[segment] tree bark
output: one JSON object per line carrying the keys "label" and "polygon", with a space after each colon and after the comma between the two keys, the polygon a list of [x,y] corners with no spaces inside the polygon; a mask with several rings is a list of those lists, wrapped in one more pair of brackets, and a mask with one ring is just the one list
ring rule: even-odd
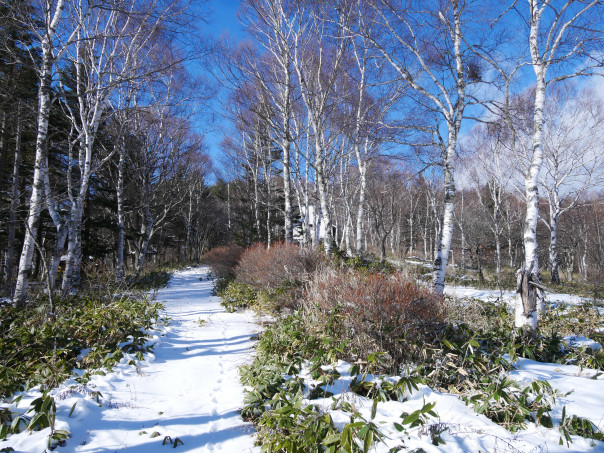
{"label": "tree bark", "polygon": [[[532,156],[531,163],[525,176],[525,189],[526,211],[523,239],[525,256],[524,267],[520,272],[525,276],[528,269],[534,274],[529,278],[534,282],[539,283],[539,268],[537,244],[537,227],[539,216],[539,204],[538,179],[543,160],[542,138],[544,121],[545,91],[546,87],[545,80],[545,67],[533,64],[537,78],[537,83],[535,91],[533,127]],[[537,317],[536,310],[544,310],[544,303],[540,302],[535,309],[535,313],[531,312],[533,303],[525,298],[526,294],[521,292],[516,307],[516,327],[522,327],[526,326],[535,331],[537,327]]]}
{"label": "tree bark", "polygon": [[444,164],[444,187],[445,191],[444,204],[444,212],[441,237],[438,247],[436,257],[434,263],[434,277],[433,284],[435,292],[442,296],[444,292],[444,288],[446,268],[452,239],[454,226],[453,221],[455,194],[455,174],[454,161],[457,141],[456,130],[450,130],[449,136]]}
{"label": "tree bark", "polygon": [[[323,173],[323,160],[317,156],[316,166],[317,182],[319,194],[319,199],[321,207],[321,224],[324,234],[323,239],[324,249],[327,254],[331,253],[333,245],[333,238],[332,225],[327,190],[327,182]],[[318,149],[316,154],[321,154],[322,150]]]}
{"label": "tree bark", "polygon": [[24,304],[27,296],[29,279],[32,268],[35,245],[35,239],[37,235],[40,215],[43,207],[43,182],[45,167],[44,163],[46,151],[46,141],[48,133],[51,98],[52,71],[55,62],[52,55],[51,42],[56,26],[56,22],[62,11],[63,1],[59,1],[55,14],[56,21],[53,20],[54,25],[44,37],[42,41],[42,60],[40,78],[40,84],[38,96],[38,124],[36,140],[36,152],[34,166],[34,171],[27,223],[22,251],[20,258],[18,274],[12,303],[19,306]]}
{"label": "tree bark", "polygon": [[120,284],[123,280],[125,275],[124,254],[125,226],[124,197],[125,169],[125,155],[126,151],[125,146],[125,136],[120,139],[119,151],[118,174],[117,189],[116,193],[117,197],[117,227],[118,231],[117,250],[117,258],[116,281]]}
{"label": "tree bark", "polygon": [[559,266],[558,237],[558,232],[559,214],[558,210],[554,206],[553,212],[550,208],[550,234],[549,257],[551,269],[551,282],[554,284],[561,284],[559,273]]}
{"label": "tree bark", "polygon": [[[359,174],[360,178],[359,197],[357,209],[356,228],[356,244],[355,251],[357,255],[361,255],[363,253],[364,231],[363,221],[366,196],[366,189],[367,185],[366,176],[366,165],[359,165]],[[360,156],[360,151],[356,159],[358,160]]]}
{"label": "tree bark", "polygon": [[19,178],[21,158],[21,144],[22,132],[21,109],[21,105],[19,102],[17,110],[15,140],[15,150],[12,177],[11,186],[11,199],[9,207],[8,234],[8,240],[5,263],[5,271],[4,273],[6,281],[10,284],[13,278],[13,267],[14,251],[16,228],[17,223],[16,218],[17,209],[19,204]]}
{"label": "tree bark", "polygon": [[293,243],[293,223],[292,200],[290,158],[291,147],[290,130],[290,121],[291,109],[290,96],[291,98],[290,72],[288,67],[285,72],[286,78],[286,89],[284,94],[283,131],[282,146],[283,156],[282,160],[283,170],[284,198],[284,230],[286,243]]}

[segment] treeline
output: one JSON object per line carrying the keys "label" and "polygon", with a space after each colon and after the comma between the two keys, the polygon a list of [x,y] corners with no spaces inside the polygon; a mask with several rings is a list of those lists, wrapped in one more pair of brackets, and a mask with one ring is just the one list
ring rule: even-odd
{"label": "treeline", "polygon": [[[198,108],[208,97],[208,88],[187,71],[186,64],[205,50],[203,42],[193,42],[195,21],[201,19],[190,12],[188,3],[177,0],[142,2],[137,0],[47,1],[11,0],[0,7],[0,253],[4,296],[12,296],[17,305],[28,300],[28,282],[45,280],[45,289],[59,289],[65,294],[77,289],[85,275],[113,272],[118,283],[124,281],[126,274],[137,277],[148,261],[195,260],[223,237],[224,231],[221,211],[206,181],[211,167],[201,136],[193,125]],[[195,53],[187,49],[195,44]]]}
{"label": "treeline", "polygon": [[[363,220],[364,232],[361,253],[372,253],[379,257],[397,260],[414,257],[429,267],[435,258],[442,227],[443,195],[438,177],[416,176],[400,169],[396,163],[379,159],[374,161],[366,196],[366,207]],[[515,191],[491,192],[492,185],[484,184],[458,190],[454,215],[456,233],[453,239],[450,255],[451,263],[462,270],[475,270],[475,279],[485,279],[486,269],[506,286],[510,285],[510,274],[522,266],[525,202]],[[559,217],[556,242],[558,268],[548,267],[548,283],[554,279],[554,270],[560,280],[571,282],[579,277],[590,283],[597,283],[604,274],[604,239],[601,226],[604,219],[604,201],[601,191],[584,194],[570,212]],[[283,201],[282,178],[276,177],[270,181],[271,189],[267,190],[265,182],[259,192],[258,223],[255,217],[254,203],[249,180],[236,180],[230,184],[231,233],[235,243],[246,245],[259,241],[265,243],[283,240]],[[346,204],[355,206],[355,199],[349,200],[344,199],[345,191],[337,191],[330,200],[332,204],[334,245],[341,251],[353,256],[355,233],[347,222],[358,214],[355,207],[350,214]],[[550,264],[551,230],[548,223],[550,206],[547,198],[541,198],[540,215],[544,220],[539,224],[537,232],[543,246],[539,248],[540,262]],[[311,246],[321,237],[314,224],[304,226],[304,211],[294,208],[294,235],[296,240]],[[350,172],[345,183],[353,186],[358,183],[358,175]],[[221,183],[222,191],[226,194],[226,184]],[[317,201],[311,194],[311,204]]]}
{"label": "treeline", "polygon": [[[209,47],[195,37],[204,7],[175,0],[151,2],[120,0],[34,2],[14,0],[2,4],[0,14],[0,194],[0,236],[4,289],[17,304],[26,301],[29,280],[43,280],[66,293],[78,287],[86,269],[112,270],[120,282],[128,272],[138,275],[148,260],[196,260],[214,244],[295,241],[332,251],[335,246],[352,256],[370,251],[385,256],[417,256],[433,262],[434,289],[442,295],[448,261],[480,268],[493,262],[500,280],[503,266],[519,268],[539,286],[539,271],[549,267],[553,283],[579,272],[587,279],[602,273],[602,100],[590,77],[600,68],[601,1],[571,1],[560,8],[557,0],[484,6],[460,0],[441,2],[339,0],[335,2],[245,0],[239,16],[249,36],[236,44],[224,39]],[[206,55],[204,63],[224,89],[225,124],[221,178],[210,187],[206,179],[210,166],[198,128],[200,103],[215,94],[186,70],[193,53]],[[532,302],[523,308],[526,320],[536,319]]]}
{"label": "treeline", "polygon": [[[488,5],[462,1],[388,1],[384,0],[320,2],[273,0],[246,0],[239,16],[251,38],[235,44],[224,40],[213,69],[229,94],[224,107],[231,124],[223,144],[230,191],[229,217],[233,238],[247,245],[259,240],[269,244],[280,237],[316,245],[321,241],[328,253],[335,245],[352,255],[374,250],[383,255],[417,254],[434,262],[434,289],[442,294],[448,262],[496,263],[499,275],[503,264],[521,268],[537,289],[541,271],[549,266],[554,283],[559,281],[561,264],[585,275],[601,272],[601,245],[598,222],[602,204],[602,100],[590,77],[602,62],[597,43],[601,34],[601,2],[551,1]],[[536,308],[529,303],[522,311],[531,324]]]}

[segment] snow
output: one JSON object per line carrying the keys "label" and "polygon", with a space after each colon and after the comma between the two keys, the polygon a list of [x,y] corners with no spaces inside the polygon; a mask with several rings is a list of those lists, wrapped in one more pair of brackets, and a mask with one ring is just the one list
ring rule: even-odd
{"label": "snow", "polygon": [[[259,452],[260,448],[254,446],[253,427],[240,418],[238,411],[243,405],[243,388],[239,382],[238,367],[251,359],[251,338],[259,329],[251,312],[226,313],[219,304],[219,299],[211,296],[212,282],[207,279],[207,268],[182,270],[174,275],[168,288],[158,291],[157,298],[165,301],[168,324],[162,323],[151,333],[155,351],[140,362],[130,353],[109,373],[99,373],[83,386],[71,380],[52,391],[57,405],[56,428],[68,430],[73,434],[57,452],[91,452],[124,450],[134,452],[159,452],[171,447],[162,445],[167,435],[171,441],[182,440],[182,451],[203,452]],[[418,390],[407,395],[407,401],[379,402],[373,421],[384,436],[384,442],[376,442],[371,452],[384,453],[397,446],[404,445],[405,450],[420,448],[427,452],[495,451],[500,452],[584,452],[591,451],[604,452],[604,443],[574,436],[571,445],[559,444],[561,435],[557,429],[547,429],[528,422],[526,429],[513,433],[476,412],[456,395],[435,391],[421,384]],[[564,406],[568,415],[575,414],[590,420],[600,429],[604,429],[604,376],[595,371],[575,366],[542,363],[520,358],[509,376],[525,386],[534,380],[547,380],[559,393],[551,413],[555,427],[559,424]],[[334,408],[334,398],[350,403],[366,421],[371,420],[372,401],[350,391],[350,364],[340,361],[335,366],[341,376],[325,388],[333,397],[305,401],[331,414],[335,425],[341,429],[350,422],[350,413]],[[46,449],[49,429],[9,436],[7,442],[0,442],[0,448],[11,447],[18,452],[42,452]],[[402,414],[415,411],[434,401],[437,418],[429,417],[426,427],[408,428],[406,433],[399,432],[393,423],[402,423]],[[447,288],[448,294],[494,300],[500,296],[499,292],[464,288]],[[429,425],[445,429],[441,435],[446,445],[432,446]],[[22,413],[40,393],[34,389],[24,394],[18,408]],[[584,336],[566,337],[567,344],[599,347]],[[565,295],[554,295],[550,301],[580,303],[581,299]],[[309,368],[303,368],[300,375],[308,386],[318,385],[310,376]],[[514,296],[513,292],[505,291],[504,299]],[[368,375],[367,379],[398,379],[393,377],[375,378]]]}
{"label": "snow", "polygon": [[514,365],[516,369],[508,374],[511,378],[527,384],[536,379],[548,381],[552,387],[564,396],[558,398],[552,412],[552,418],[555,424],[560,422],[562,407],[566,405],[566,413],[590,419],[599,429],[604,431],[604,375],[600,372],[576,366],[537,362],[529,359],[521,358]]}
{"label": "snow", "polygon": [[589,347],[594,351],[601,349],[602,345],[598,342],[581,335],[569,335],[564,337],[563,336],[563,340],[570,348],[585,348]]}
{"label": "snow", "polygon": [[[473,298],[488,301],[493,301],[500,300],[514,306],[517,294],[515,291],[507,290],[501,291],[497,290],[479,289],[471,287],[457,286],[451,286],[449,285],[445,287],[445,294],[449,296],[463,298]],[[588,302],[593,302],[593,299],[583,297],[575,295],[556,293],[552,293],[546,292],[546,302],[550,304],[555,304],[578,305]]]}
{"label": "snow", "polygon": [[[165,436],[184,442],[177,448],[192,452],[256,452],[260,450],[254,443],[252,426],[242,420],[238,412],[243,405],[243,389],[239,381],[238,367],[250,360],[251,344],[250,337],[259,331],[251,312],[228,314],[219,304],[219,298],[211,296],[212,282],[207,279],[207,269],[199,268],[175,273],[170,282],[170,286],[158,292],[157,299],[166,303],[165,314],[170,319],[168,326],[159,326],[152,339],[155,346],[152,354],[147,354],[145,360],[139,362],[133,355],[127,355],[110,373],[95,375],[84,387],[71,379],[52,392],[57,406],[56,429],[66,429],[72,433],[65,445],[54,450],[60,452],[91,452],[125,450],[132,452],[160,452],[172,446],[162,446]],[[11,435],[6,442],[0,442],[0,448],[11,447],[17,452],[42,452],[47,448],[48,428],[39,432]],[[34,398],[40,395],[39,391],[31,390],[24,395],[17,409],[23,412]],[[101,392],[98,403],[94,392]],[[75,408],[70,418],[68,414],[75,403]],[[128,364],[133,359],[136,365]]]}
{"label": "snow", "polygon": [[[483,415],[478,414],[455,395],[435,391],[424,385],[419,385],[417,391],[407,395],[407,402],[389,401],[378,403],[374,422],[385,436],[383,443],[377,442],[371,452],[386,453],[393,447],[403,445],[409,450],[421,448],[427,452],[452,452],[485,451],[492,452],[536,452],[540,451],[555,452],[604,452],[604,443],[572,435],[573,442],[568,446],[559,444],[561,435],[557,429],[547,429],[528,422],[527,429],[513,433],[496,424]],[[595,372],[576,367],[541,363],[522,359],[516,365],[518,370],[511,372],[510,377],[527,384],[536,379],[547,379],[553,387],[563,394],[572,393],[558,398],[551,414],[555,424],[559,424],[563,405],[568,415],[576,414],[589,419],[600,428],[604,428],[604,382],[599,376],[594,380]],[[341,360],[335,367],[341,375],[334,383],[322,388],[333,393],[333,397],[308,400],[304,403],[318,405],[322,411],[329,412],[337,428],[342,429],[350,420],[350,413],[332,409],[335,398],[351,403],[366,421],[371,420],[372,400],[353,393],[348,389],[352,378],[349,374],[351,366]],[[441,435],[446,444],[437,447],[432,444],[428,429],[420,427],[408,429],[406,434],[394,429],[394,422],[402,424],[402,413],[408,414],[420,409],[427,403],[436,402],[434,410],[438,417],[428,419],[426,426],[439,424],[439,428],[446,428]],[[314,386],[321,383],[311,378],[308,368],[303,368],[300,375],[307,385]],[[370,375],[366,380],[373,380]]]}

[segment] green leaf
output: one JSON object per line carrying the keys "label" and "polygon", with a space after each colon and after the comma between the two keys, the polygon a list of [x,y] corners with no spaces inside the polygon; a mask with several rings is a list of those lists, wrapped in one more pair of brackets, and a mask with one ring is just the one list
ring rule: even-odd
{"label": "green leaf", "polygon": [[394,424],[393,424],[396,430],[400,432],[406,431],[405,430],[405,428],[401,425],[400,424],[395,422]]}
{"label": "green leaf", "polygon": [[52,436],[51,436],[53,439],[60,440],[68,439],[71,434],[71,432],[66,430],[54,430]]}
{"label": "green leaf", "polygon": [[361,440],[362,439],[365,437],[370,428],[370,426],[371,425],[367,424],[362,427],[363,428],[359,431],[358,436]]}
{"label": "green leaf", "polygon": [[420,415],[420,410],[416,410],[418,411],[415,411],[406,417],[403,421],[403,425],[411,424],[412,423],[418,420]]}
{"label": "green leaf", "polygon": [[47,414],[43,412],[39,412],[34,415],[29,424],[27,428],[31,431],[43,429],[50,426],[50,422],[49,418]]}
{"label": "green leaf", "polygon": [[329,446],[339,442],[341,437],[341,433],[335,433],[328,436],[323,440],[322,444],[326,446]]}
{"label": "green leaf", "polygon": [[364,453],[365,453],[369,452],[369,448],[370,449],[373,442],[373,438],[374,434],[373,431],[369,430],[365,436],[364,439]]}
{"label": "green leaf", "polygon": [[17,433],[21,432],[20,425],[22,424],[27,427],[27,418],[26,418],[22,416],[19,416],[15,418],[10,426],[10,432],[13,433]]}
{"label": "green leaf", "polygon": [[429,403],[423,406],[421,410],[421,413],[428,413],[435,407],[436,403],[434,402],[430,403]]}
{"label": "green leaf", "polygon": [[377,410],[378,401],[376,398],[373,402],[371,413],[371,419],[373,420],[375,418]]}
{"label": "green leaf", "polygon": [[344,429],[341,438],[341,445],[345,452],[350,453],[351,453],[351,445],[349,437],[350,435],[350,431],[345,428]]}
{"label": "green leaf", "polygon": [[455,349],[451,343],[447,340],[446,339],[442,339],[443,344],[448,348],[451,349]]}

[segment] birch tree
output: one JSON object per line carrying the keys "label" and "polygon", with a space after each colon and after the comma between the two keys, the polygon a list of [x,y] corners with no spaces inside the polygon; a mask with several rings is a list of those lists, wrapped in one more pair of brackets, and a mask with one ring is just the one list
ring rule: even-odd
{"label": "birch tree", "polygon": [[549,254],[551,281],[555,284],[560,284],[559,268],[560,262],[558,246],[558,228],[561,216],[578,206],[588,189],[599,186],[604,180],[604,156],[601,149],[604,138],[604,111],[602,101],[593,90],[587,90],[579,94],[570,85],[560,85],[554,90],[549,107],[546,111],[547,122],[544,129],[543,147],[544,161],[539,183],[547,196],[549,219],[540,218],[550,232]]}
{"label": "birch tree", "polygon": [[[68,192],[70,199],[69,236],[66,267],[61,290],[66,291],[79,284],[79,267],[81,259],[81,230],[84,202],[88,192],[90,177],[109,159],[95,160],[94,145],[99,125],[110,104],[110,100],[117,86],[127,81],[143,78],[149,70],[155,70],[157,66],[148,64],[165,54],[165,42],[159,39],[163,27],[176,16],[184,12],[180,4],[154,2],[144,6],[133,0],[114,0],[108,7],[99,9],[84,17],[82,3],[74,12],[74,20],[83,25],[76,34],[78,42],[68,56],[75,69],[75,86],[70,94],[77,98],[77,106],[74,110],[66,103],[68,116],[77,133],[78,156],[74,159],[77,165],[68,167]],[[75,169],[78,174],[72,176]]]}
{"label": "birch tree", "polygon": [[292,59],[301,97],[308,115],[308,121],[312,134],[312,143],[314,154],[314,162],[308,162],[314,169],[321,215],[321,229],[324,233],[323,242],[326,253],[330,253],[333,245],[332,220],[329,198],[329,181],[336,166],[338,156],[335,141],[338,135],[330,126],[331,115],[337,105],[341,95],[338,91],[340,77],[346,69],[346,60],[349,43],[347,36],[350,18],[350,11],[338,11],[336,17],[328,4],[309,4],[297,3],[287,18],[287,29],[292,37]]}
{"label": "birch tree", "polygon": [[[22,23],[30,29],[36,41],[34,47],[39,48],[40,58],[34,62],[39,81],[38,93],[37,124],[34,171],[25,236],[20,258],[18,274],[13,299],[14,305],[21,305],[25,303],[27,295],[29,279],[32,268],[36,237],[38,233],[40,215],[44,207],[44,178],[48,175],[48,170],[45,164],[50,111],[52,98],[52,85],[57,63],[74,42],[81,27],[81,22],[74,22],[72,27],[65,23],[65,14],[66,4],[65,0],[44,0],[34,17],[21,17]],[[91,11],[87,9],[81,13],[86,16]]]}
{"label": "birch tree", "polygon": [[[351,39],[351,51],[355,65],[349,75],[351,80],[350,95],[346,97],[343,106],[348,107],[343,116],[348,119],[345,131],[348,135],[356,158],[356,164],[359,174],[359,182],[356,212],[355,253],[360,255],[363,249],[364,233],[364,227],[363,223],[367,185],[367,171],[379,148],[386,139],[385,131],[390,126],[388,116],[392,107],[402,94],[404,88],[388,80],[388,75],[380,65],[369,40],[362,34],[358,34]],[[373,30],[363,30],[373,36]]]}
{"label": "birch tree", "polygon": [[252,71],[257,83],[261,85],[278,113],[278,117],[270,122],[281,148],[284,197],[284,230],[286,242],[292,242],[293,238],[292,184],[291,171],[292,136],[291,125],[293,104],[292,100],[293,84],[293,62],[290,50],[292,34],[287,25],[283,0],[251,0],[246,3],[248,16],[244,21],[248,31],[259,43],[268,54],[267,58],[260,60],[264,64],[262,68],[250,61],[248,67]]}
{"label": "birch tree", "polygon": [[470,101],[467,96],[468,85],[480,80],[481,76],[472,54],[467,48],[472,37],[464,32],[468,21],[467,16],[473,12],[464,0],[453,0],[445,5],[437,2],[417,4],[413,2],[372,0],[370,4],[374,14],[358,19],[364,22],[372,22],[382,30],[379,34],[366,34],[376,48],[399,76],[417,95],[417,104],[424,106],[428,104],[435,115],[442,119],[446,135],[438,140],[442,148],[442,165],[444,180],[444,211],[441,223],[442,233],[439,239],[434,264],[433,287],[438,294],[443,294],[445,275],[453,235],[455,188],[455,157],[464,111]]}
{"label": "birch tree", "polygon": [[537,294],[540,283],[537,241],[537,227],[539,216],[539,180],[544,158],[543,135],[545,122],[546,92],[548,87],[557,82],[574,77],[592,74],[599,63],[593,59],[599,56],[591,52],[597,39],[601,39],[603,31],[601,18],[604,6],[600,0],[585,1],[581,0],[527,0],[526,4],[518,4],[514,9],[519,13],[521,22],[525,27],[529,53],[528,63],[533,69],[535,86],[532,107],[532,137],[529,153],[529,164],[525,170],[524,183],[526,206],[526,212],[523,238],[524,250],[524,265],[518,274],[520,295],[516,310],[516,327],[526,327],[533,331],[537,328],[538,310],[542,311],[545,307],[542,297]]}

